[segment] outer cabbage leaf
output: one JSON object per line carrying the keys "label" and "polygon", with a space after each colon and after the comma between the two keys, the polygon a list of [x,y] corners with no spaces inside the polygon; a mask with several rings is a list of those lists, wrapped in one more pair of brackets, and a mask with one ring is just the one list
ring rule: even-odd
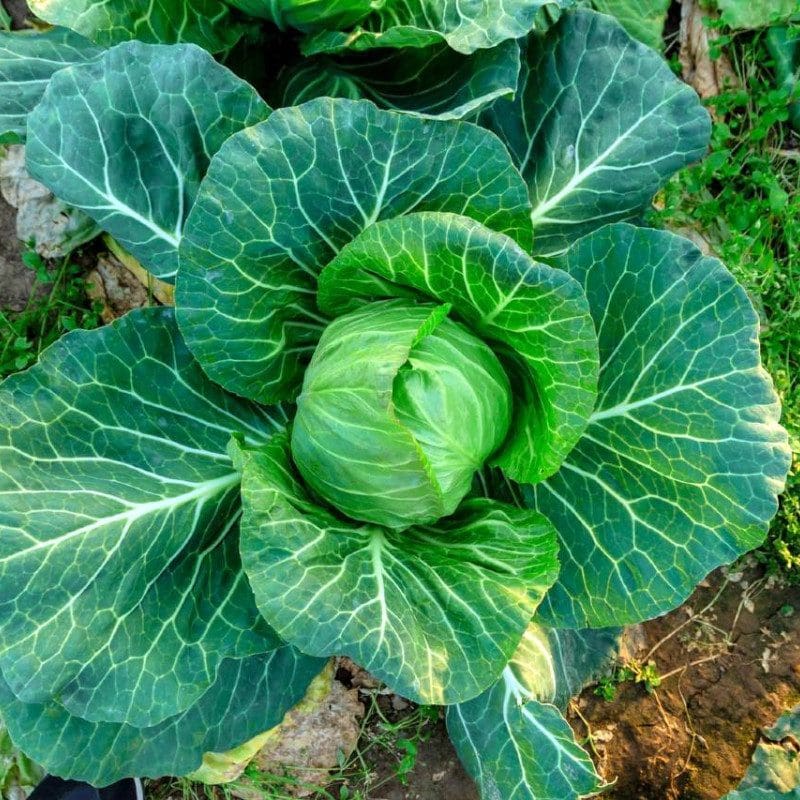
{"label": "outer cabbage leaf", "polygon": [[553,704],[564,712],[572,697],[579,693],[586,685],[599,677],[618,655],[622,628],[608,628],[575,630],[550,628],[534,619],[528,627],[516,651],[507,666],[509,682],[515,683],[517,693],[529,698]]}
{"label": "outer cabbage leaf", "polygon": [[716,0],[716,4],[721,12],[721,19],[728,26],[735,29],[755,29],[765,27],[786,21],[800,12],[797,0]]}
{"label": "outer cabbage leaf", "polygon": [[528,36],[519,89],[514,101],[498,100],[480,121],[503,139],[530,188],[533,206],[534,254],[545,256],[564,251],[573,240],[607,223],[638,218],[658,188],[677,170],[703,156],[710,136],[710,119],[693,90],[678,79],[659,55],[628,36],[615,19],[587,10],[566,13],[547,33]]}
{"label": "outer cabbage leaf", "polygon": [[182,713],[151,727],[139,729],[128,725],[87,721],[71,715],[57,703],[29,704],[19,701],[0,677],[0,704],[15,742],[44,765],[50,773],[103,786],[129,776],[158,777],[166,775],[183,775],[197,768],[206,752],[226,750],[280,723],[288,709],[302,699],[309,684],[326,662],[299,653],[291,647],[283,646],[267,654],[223,661],[216,679],[200,698]]}
{"label": "outer cabbage leaf", "polygon": [[23,753],[15,746],[1,717],[0,718],[0,796],[14,800],[28,798],[45,775],[44,769],[32,759]]}
{"label": "outer cabbage leaf", "polygon": [[601,363],[599,399],[585,434],[554,477],[525,490],[528,501],[556,525],[562,546],[562,571],[543,608],[542,618],[559,627],[596,627],[634,622],[662,614],[684,600],[706,573],[761,544],[791,462],[786,432],[779,425],[780,406],[769,378],[759,363],[758,320],[744,291],[720,262],[702,255],[689,241],[670,233],[618,224],[600,230],[578,241],[559,263],[584,286],[598,331]]}
{"label": "outer cabbage leaf", "polygon": [[391,0],[383,3],[353,31],[324,31],[304,42],[303,51],[307,55],[323,52],[339,52],[345,50],[366,50],[378,47],[408,48],[426,46],[444,41],[455,51],[466,54],[485,48],[492,48],[504,41],[525,36],[535,25],[537,17],[546,5],[569,6],[569,0]]}
{"label": "outer cabbage leaf", "polygon": [[374,101],[379,107],[443,119],[459,119],[475,113],[500,97],[511,97],[516,90],[520,67],[519,45],[510,39],[493,48],[466,55],[458,53],[445,44],[403,50],[385,49],[339,56],[323,56],[305,60],[283,74],[282,106],[294,105],[322,96],[356,99],[364,98]]}
{"label": "outer cabbage leaf", "polygon": [[20,142],[25,140],[27,117],[41,98],[50,79],[55,72],[70,65],[85,63],[98,58],[103,51],[81,36],[63,28],[55,28],[44,32],[0,32],[0,142]]}
{"label": "outer cabbage leaf", "polygon": [[212,156],[232,133],[266,118],[270,110],[251,87],[213,60],[208,53],[193,45],[149,45],[130,41],[110,49],[94,62],[61,70],[53,76],[38,107],[29,115],[27,158],[30,174],[48,186],[60,199],[85,211],[160,279],[171,280],[177,269],[177,250],[185,220]]}
{"label": "outer cabbage leaf", "polygon": [[572,731],[559,709],[566,708],[569,698],[606,666],[616,651],[618,630],[554,631],[534,622],[529,626],[516,652],[497,683],[477,698],[447,708],[447,724],[449,733],[460,759],[479,787],[484,798],[502,798],[506,800],[573,800],[602,789],[602,783],[588,755],[576,742]]}
{"label": "outer cabbage leaf", "polygon": [[465,501],[455,515],[429,527],[413,527],[401,532],[345,520],[322,507],[309,495],[292,468],[286,436],[275,435],[265,447],[242,450],[243,486],[242,559],[262,614],[284,638],[305,652],[317,655],[340,654],[351,657],[399,693],[420,703],[447,704],[477,695],[495,679],[513,653],[542,596],[557,574],[555,539],[550,523],[540,515],[480,497]]}
{"label": "outer cabbage leaf", "polygon": [[365,300],[408,293],[409,288],[452,305],[454,312],[501,354],[507,353],[506,362],[516,399],[510,437],[494,460],[512,478],[533,483],[554,473],[582,434],[595,404],[599,365],[596,334],[587,301],[579,284],[566,273],[534,261],[508,237],[492,231],[473,220],[452,214],[418,213],[374,224],[347,246],[325,268],[320,276],[318,302],[322,310],[335,315],[360,306]]}
{"label": "outer cabbage leaf", "polygon": [[470,489],[475,473],[506,438],[511,418],[511,393],[508,377],[489,345],[460,325],[446,318],[448,307],[398,301],[373,303],[334,320],[324,332],[307,370],[292,427],[291,450],[295,465],[309,487],[339,512],[358,520],[395,528],[434,522],[453,513]]}
{"label": "outer cabbage leaf", "polygon": [[560,711],[554,706],[535,700],[526,700],[515,692],[516,686],[506,671],[502,678],[488,691],[471,701],[448,707],[447,724],[451,739],[465,768],[478,785],[482,797],[492,800],[573,800],[599,791],[603,784],[588,754],[575,740],[574,733]]}
{"label": "outer cabbage leaf", "polygon": [[[800,705],[782,714],[774,725],[764,730],[752,756],[751,764],[736,791],[726,796],[723,800],[743,800],[743,798],[759,798],[763,796],[766,800],[795,800],[800,797],[800,760],[797,755],[796,744],[800,736]],[[759,795],[757,791],[762,791],[765,795]]]}
{"label": "outer cabbage leaf", "polygon": [[441,122],[380,110],[367,101],[318,99],[295,108],[277,110],[268,121],[232,137],[214,158],[187,223],[181,246],[180,274],[176,289],[179,322],[188,344],[210,377],[233,392],[267,403],[292,397],[299,391],[304,368],[327,321],[316,308],[316,281],[321,268],[346,244],[375,221],[417,211],[430,210],[458,212],[512,236],[524,246],[531,245],[530,208],[525,186],[501,143],[488,132],[467,123]]}
{"label": "outer cabbage leaf", "polygon": [[631,36],[637,39],[655,50],[662,50],[664,46],[663,31],[670,0],[592,0],[592,5],[599,11],[614,16]]}
{"label": "outer cabbage leaf", "polygon": [[0,388],[0,669],[13,692],[25,702],[46,703],[53,696],[72,713],[88,719],[150,726],[194,704],[215,679],[221,660],[269,651],[276,646],[276,636],[258,615],[238,555],[239,477],[226,452],[231,432],[243,431],[251,441],[265,440],[285,419],[229,395],[207,380],[184,346],[169,309],[133,310],[105,329],[71,332],[45,351],[38,365],[5,381]]}
{"label": "outer cabbage leaf", "polygon": [[29,7],[38,17],[52,24],[68,27],[98,44],[108,46],[134,39],[151,43],[194,43],[214,54],[228,49],[236,43],[244,31],[244,26],[234,21],[226,4],[217,0],[116,0],[28,0]]}

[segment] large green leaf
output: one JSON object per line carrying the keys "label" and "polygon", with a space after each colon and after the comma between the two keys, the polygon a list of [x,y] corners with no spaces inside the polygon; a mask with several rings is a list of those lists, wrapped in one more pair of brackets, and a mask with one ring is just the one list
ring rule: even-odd
{"label": "large green leaf", "polygon": [[447,710],[447,727],[462,764],[478,785],[482,797],[491,800],[576,800],[599,791],[603,784],[588,754],[576,741],[572,730],[563,715],[555,706],[535,700],[526,700],[517,693],[517,684],[506,669],[501,679],[488,691],[471,701],[451,706]]}
{"label": "large green leaf", "polygon": [[532,622],[498,682],[476,699],[447,708],[448,731],[461,761],[477,783],[484,798],[510,800],[575,800],[601,788],[602,784],[587,753],[575,742],[574,735],[559,709],[565,709],[570,698],[605,667],[617,653],[619,629],[560,631]]}
{"label": "large green leaf", "polygon": [[796,0],[716,0],[716,4],[721,12],[721,19],[728,26],[735,29],[751,29],[760,28],[787,21],[791,16],[800,14],[800,6]]}
{"label": "large green leaf", "polygon": [[514,651],[541,597],[557,574],[555,539],[551,526],[541,515],[482,498],[464,501],[457,514],[430,527],[413,527],[401,532],[346,520],[315,503],[299,480],[291,465],[287,437],[275,435],[265,447],[240,450],[243,467],[242,559],[262,614],[288,642],[313,655],[347,654],[398,692],[420,703],[452,703],[477,695],[495,679]]}
{"label": "large green leaf", "polygon": [[512,414],[512,399],[508,376],[490,347],[465,327],[446,318],[448,307],[398,300],[368,304],[333,321],[324,332],[305,375],[292,428],[291,449],[294,462],[308,486],[340,513],[359,520],[393,528],[434,522],[453,513],[471,488],[475,473],[506,438]]}
{"label": "large green leaf", "polygon": [[27,117],[43,95],[48,82],[55,72],[70,65],[92,61],[101,55],[102,50],[83,37],[63,28],[55,28],[44,32],[0,32],[0,142],[23,141],[26,134]]}
{"label": "large green leaf", "polygon": [[303,49],[306,55],[322,52],[338,52],[344,50],[364,50],[380,47],[421,47],[445,41],[454,51],[466,54],[485,48],[491,48],[506,40],[522,38],[534,27],[537,17],[546,5],[569,6],[569,0],[391,0],[382,4],[353,31],[323,31],[305,42]]}
{"label": "large green leaf", "polygon": [[662,50],[664,46],[663,31],[667,13],[671,0],[592,0],[592,5],[599,11],[614,16],[630,35],[652,48],[658,50]]}
{"label": "large green leaf", "polygon": [[528,698],[552,704],[565,711],[571,698],[580,692],[586,684],[596,679],[614,660],[619,652],[620,628],[606,628],[578,630],[549,628],[534,619],[527,628],[518,648],[507,666],[509,681],[512,676],[517,685],[517,690]]}
{"label": "large green leaf", "polygon": [[319,308],[333,315],[357,307],[366,299],[391,296],[408,287],[447,303],[482,337],[508,351],[517,402],[509,439],[495,460],[511,478],[532,483],[553,474],[583,432],[595,402],[599,366],[596,335],[586,299],[579,284],[564,272],[536,262],[508,237],[490,230],[471,219],[451,214],[419,213],[374,224],[341,251],[323,271],[319,283]]}
{"label": "large green leaf", "polygon": [[556,476],[525,491],[530,502],[554,523],[560,536],[562,570],[543,610],[543,618],[560,627],[595,627],[633,622],[658,615],[681,603],[705,574],[761,543],[791,462],[786,432],[779,425],[780,406],[769,378],[760,365],[757,317],[745,293],[721,263],[700,253],[689,241],[670,233],[616,223],[577,241],[560,264],[584,286],[599,334],[601,363],[599,401],[585,433]]}
{"label": "large green leaf", "polygon": [[473,114],[500,97],[511,97],[516,90],[520,67],[519,45],[510,39],[493,48],[466,55],[458,53],[445,44],[402,50],[385,49],[339,56],[323,56],[304,60],[283,75],[282,105],[294,105],[322,96],[373,100],[379,107],[446,119],[458,119]]}
{"label": "large green leaf", "polygon": [[226,4],[216,0],[90,0],[28,0],[29,7],[38,17],[52,24],[68,27],[99,44],[107,46],[134,39],[151,43],[194,43],[213,53],[224,51],[233,46],[243,33],[244,27],[233,19]]}
{"label": "large green leaf", "polygon": [[536,255],[549,255],[564,251],[573,240],[607,223],[638,218],[656,191],[672,173],[704,155],[710,133],[710,119],[694,91],[674,75],[659,55],[631,38],[614,19],[585,9],[567,13],[546,34],[532,34],[528,38],[518,93],[514,101],[498,100],[480,121],[503,138],[531,190]]}
{"label": "large green leaf", "polygon": [[284,419],[227,394],[206,378],[183,345],[170,309],[136,310],[103,330],[71,332],[47,350],[38,365],[5,381],[0,388],[0,670],[16,695],[28,702],[46,702],[54,696],[73,713],[89,719],[150,726],[185,709],[212,684],[222,659],[266,652],[275,646],[276,636],[259,617],[238,556],[239,477],[225,450],[232,431],[242,431],[253,441],[265,440]]}
{"label": "large green leaf", "polygon": [[319,99],[294,108],[277,110],[266,122],[232,137],[214,158],[184,231],[177,288],[178,320],[190,348],[211,377],[233,392],[267,403],[293,396],[298,391],[306,363],[327,321],[316,308],[316,276],[337,251],[373,222],[416,211],[435,210],[465,214],[513,237],[525,247],[531,245],[530,207],[524,184],[500,142],[488,132],[468,123],[425,120],[404,114],[380,110],[367,101]]}
{"label": "large green leaf", "polygon": [[225,751],[280,723],[287,710],[301,700],[311,680],[322,668],[324,661],[302,655],[292,648],[283,646],[267,654],[222,661],[216,680],[195,703],[181,713],[151,727],[139,729],[128,725],[87,721],[71,715],[58,703],[29,704],[19,701],[0,677],[0,705],[13,738],[19,747],[42,763],[50,773],[86,781],[94,785],[103,786],[129,776],[154,777],[186,774],[199,766],[205,753]]}
{"label": "large green leaf", "polygon": [[266,118],[270,110],[253,89],[194,45],[150,45],[130,41],[110,49],[94,62],[61,70],[53,76],[38,107],[29,115],[27,159],[30,173],[49,187],[60,199],[85,211],[130,251],[158,278],[170,280],[177,270],[177,250],[184,222],[212,156],[232,133]]}

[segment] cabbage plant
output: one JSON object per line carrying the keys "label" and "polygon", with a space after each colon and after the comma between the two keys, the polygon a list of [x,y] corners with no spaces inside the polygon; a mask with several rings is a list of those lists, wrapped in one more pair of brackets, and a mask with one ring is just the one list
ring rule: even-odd
{"label": "cabbage plant", "polygon": [[444,705],[453,744],[486,798],[568,798],[592,794],[603,783],[562,715],[570,697],[609,655],[619,626],[657,616],[681,603],[706,574],[762,542],[791,457],[777,397],[758,357],[758,319],[744,291],[722,264],[679,236],[639,225],[652,196],[674,171],[704,155],[711,126],[697,98],[653,51],[634,41],[609,17],[579,9],[513,43],[522,64],[514,98],[496,99],[472,123],[385,110],[364,99],[320,98],[274,111],[244,82],[195,45],[128,42],[86,53],[52,75],[36,107],[25,116],[29,170],[65,201],[84,210],[160,279],[175,282],[176,308],[139,309],[101,330],[72,332],[44,352],[39,363],[0,386],[0,708],[15,742],[53,773],[105,784],[127,775],[183,774],[197,768],[204,753],[225,751],[277,724],[332,655],[347,655],[414,702]]}

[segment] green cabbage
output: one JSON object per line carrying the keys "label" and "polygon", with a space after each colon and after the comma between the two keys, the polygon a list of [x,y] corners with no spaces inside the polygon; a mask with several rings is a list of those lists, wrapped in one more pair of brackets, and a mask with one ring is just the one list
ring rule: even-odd
{"label": "green cabbage", "polygon": [[504,440],[511,420],[511,388],[502,366],[490,347],[460,324],[446,318],[447,306],[414,305],[401,301],[368,304],[361,310],[339,317],[324,331],[305,376],[292,431],[292,451],[297,467],[309,485],[334,508],[353,518],[397,528],[429,523],[453,513],[470,488],[475,473]]}

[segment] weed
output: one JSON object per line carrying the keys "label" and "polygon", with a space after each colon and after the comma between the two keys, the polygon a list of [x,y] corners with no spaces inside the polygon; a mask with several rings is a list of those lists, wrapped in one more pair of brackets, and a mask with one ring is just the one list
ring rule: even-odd
{"label": "weed", "polygon": [[663,681],[654,661],[650,660],[644,663],[634,660],[629,660],[615,666],[610,674],[600,678],[594,690],[594,694],[609,702],[615,699],[619,688],[622,684],[630,682],[643,685],[648,694],[653,694]]}
{"label": "weed", "polygon": [[29,366],[37,360],[41,351],[65,333],[76,328],[96,328],[100,323],[100,307],[90,304],[86,294],[86,283],[83,275],[84,269],[69,258],[64,258],[53,269],[30,247],[21,256],[26,266],[34,272],[34,282],[27,305],[22,311],[14,312],[0,309],[0,379]]}

